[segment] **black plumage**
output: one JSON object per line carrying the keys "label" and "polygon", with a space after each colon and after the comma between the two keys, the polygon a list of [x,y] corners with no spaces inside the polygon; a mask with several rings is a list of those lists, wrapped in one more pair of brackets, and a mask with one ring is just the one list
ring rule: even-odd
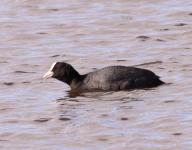
{"label": "black plumage", "polygon": [[147,88],[154,87],[163,84],[164,82],[160,80],[158,76],[151,71],[150,70],[133,67],[119,66],[111,66],[101,69],[82,75],[79,74],[71,65],[64,62],[57,62],[52,65],[52,66],[50,70],[46,73],[44,77],[46,78],[48,77],[52,77],[64,82],[70,86],[72,90],[89,91],[102,90],[107,91],[114,90],[112,91],[125,90],[132,89]]}

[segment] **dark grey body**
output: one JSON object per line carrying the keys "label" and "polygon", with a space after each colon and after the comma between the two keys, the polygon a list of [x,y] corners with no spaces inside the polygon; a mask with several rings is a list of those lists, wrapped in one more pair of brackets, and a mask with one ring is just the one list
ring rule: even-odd
{"label": "dark grey body", "polygon": [[84,75],[80,75],[71,65],[64,62],[57,62],[52,65],[50,69],[44,76],[44,78],[47,78],[52,77],[57,79],[67,84],[71,87],[71,90],[80,91],[90,91],[103,90],[107,91],[112,90],[116,91],[119,90],[125,90],[130,89],[145,88],[154,87],[162,84],[165,83],[161,81],[158,76],[153,73],[153,72],[149,70],[132,67],[120,66],[112,66],[106,67],[90,73]]}
{"label": "dark grey body", "polygon": [[79,77],[72,80],[73,81],[69,84],[72,90],[86,90],[90,91],[99,90],[103,90],[107,91],[112,90],[116,91],[119,90],[125,90],[130,89],[145,88],[154,87],[160,85],[164,83],[159,78],[159,77],[149,70],[132,67],[120,66],[109,66],[111,67],[106,67],[90,73],[83,75],[79,75]]}

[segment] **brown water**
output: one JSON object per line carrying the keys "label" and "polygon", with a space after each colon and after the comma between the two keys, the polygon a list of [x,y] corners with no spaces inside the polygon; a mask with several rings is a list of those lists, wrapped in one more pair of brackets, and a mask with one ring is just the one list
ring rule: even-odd
{"label": "brown water", "polygon": [[[141,0],[137,1],[131,0],[95,0],[89,1],[81,0],[0,0],[0,69],[0,150],[8,150],[102,150],[192,150],[192,144],[192,60],[192,0]],[[123,91],[117,92],[100,92],[88,93],[75,97],[70,97],[68,85],[52,79],[43,82],[41,77],[49,69],[51,62],[62,60],[71,64],[81,73],[92,71],[96,68],[100,68],[110,65],[136,65],[146,63],[140,67],[149,69],[160,75],[163,81],[171,84],[148,90],[136,90],[128,92]]]}

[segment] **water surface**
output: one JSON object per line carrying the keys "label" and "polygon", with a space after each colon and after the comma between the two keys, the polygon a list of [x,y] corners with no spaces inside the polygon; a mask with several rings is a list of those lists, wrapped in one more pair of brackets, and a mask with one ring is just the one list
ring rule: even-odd
{"label": "water surface", "polygon": [[[0,53],[0,64],[1,68],[0,77],[0,149],[27,150],[39,149],[70,150],[128,150],[191,150],[192,146],[191,138],[192,128],[192,83],[191,79],[192,71],[192,0],[168,0],[141,0],[137,2],[132,0],[93,1],[63,0],[32,0],[0,0]],[[110,65],[124,65],[129,66],[136,65],[153,71],[161,77],[163,81],[171,84],[147,90],[142,90],[111,92],[101,92],[87,93],[74,97],[70,97],[68,86],[53,79],[45,81],[41,78],[48,69],[53,61],[62,61],[72,64],[81,74]]]}

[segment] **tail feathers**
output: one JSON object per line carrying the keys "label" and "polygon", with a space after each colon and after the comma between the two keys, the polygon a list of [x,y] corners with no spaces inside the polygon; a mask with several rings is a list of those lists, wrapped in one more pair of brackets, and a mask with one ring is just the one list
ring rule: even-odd
{"label": "tail feathers", "polygon": [[156,81],[156,85],[161,85],[166,83],[162,81],[158,78]]}

